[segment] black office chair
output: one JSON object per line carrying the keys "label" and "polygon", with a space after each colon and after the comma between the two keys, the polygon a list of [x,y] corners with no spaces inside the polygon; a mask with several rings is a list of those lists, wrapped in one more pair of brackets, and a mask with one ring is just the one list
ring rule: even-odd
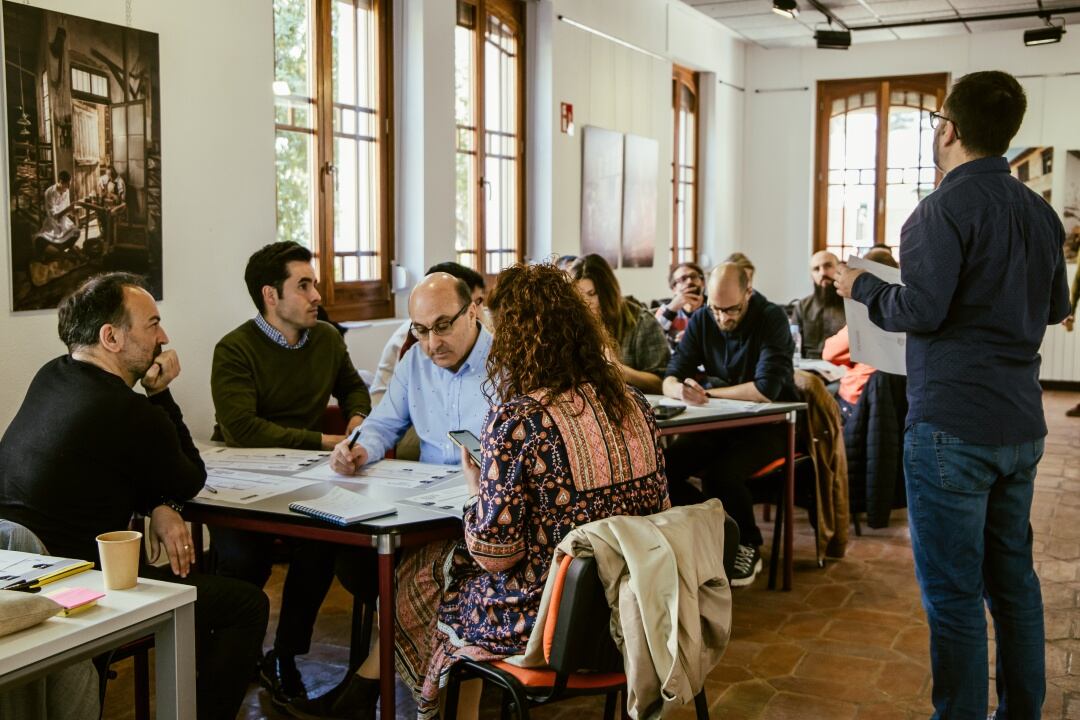
{"label": "black office chair", "polygon": [[[549,619],[544,628],[544,646],[549,668],[524,668],[502,661],[483,662],[467,660],[458,663],[452,668],[447,691],[446,718],[456,718],[461,681],[478,678],[494,683],[502,689],[502,716],[507,719],[511,712],[520,720],[528,720],[530,706],[546,704],[570,697],[605,695],[604,720],[614,720],[620,693],[625,707],[626,682],[621,655],[609,632],[610,610],[594,559],[565,556],[558,567],[552,569],[557,575],[548,608]],[[725,523],[724,568],[729,575],[732,569],[739,536],[738,526],[727,516]],[[694,698],[697,719],[706,720],[709,716],[704,687]]]}

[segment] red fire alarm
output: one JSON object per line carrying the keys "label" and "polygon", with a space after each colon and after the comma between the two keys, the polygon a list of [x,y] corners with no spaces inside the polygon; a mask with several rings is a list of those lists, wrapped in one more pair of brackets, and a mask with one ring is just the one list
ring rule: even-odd
{"label": "red fire alarm", "polygon": [[568,135],[573,136],[574,134],[573,105],[565,102],[560,104],[561,112],[561,132]]}

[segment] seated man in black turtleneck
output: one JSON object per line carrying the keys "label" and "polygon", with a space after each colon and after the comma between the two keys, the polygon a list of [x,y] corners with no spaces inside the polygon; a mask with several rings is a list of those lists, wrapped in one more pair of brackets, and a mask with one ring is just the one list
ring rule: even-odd
{"label": "seated man in black turtleneck", "polygon": [[[190,572],[196,559],[190,531],[179,513],[182,502],[194,496],[205,484],[205,468],[168,387],[181,370],[175,350],[161,350],[167,340],[156,304],[139,277],[119,272],[90,277],[59,306],[59,334],[70,352],[46,363],[33,379],[23,403],[0,442],[0,517],[19,523],[37,535],[52,555],[98,561],[96,535],[125,528],[135,511],[151,517],[150,532],[167,551],[170,567],[141,567],[139,575],[196,586],[198,598],[195,607],[198,718],[236,718],[269,619],[267,596],[249,583]],[[139,381],[146,394],[132,391]]]}
{"label": "seated man in black turtleneck", "polygon": [[[670,361],[663,384],[664,395],[692,404],[705,404],[710,397],[757,402],[796,400],[792,360],[794,347],[784,310],[752,290],[747,274],[735,263],[722,263],[709,275],[707,304],[694,313]],[[701,478],[705,495],[717,496],[740,528],[740,544],[730,581],[733,586],[749,585],[761,568],[760,550],[763,538],[754,520],[751,495],[744,481],[755,471],[784,454],[786,446],[785,434],[774,425],[679,435],[665,453],[670,496],[675,504],[691,504],[705,499],[686,481],[691,475]],[[699,368],[704,368],[705,386],[698,384]]]}

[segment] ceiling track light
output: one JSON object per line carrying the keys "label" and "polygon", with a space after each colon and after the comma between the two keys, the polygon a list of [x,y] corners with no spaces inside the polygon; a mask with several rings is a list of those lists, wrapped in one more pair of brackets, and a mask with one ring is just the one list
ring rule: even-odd
{"label": "ceiling track light", "polygon": [[799,12],[796,0],[773,0],[772,8],[773,12],[790,19],[793,19],[797,16]]}
{"label": "ceiling track light", "polygon": [[1066,31],[1064,18],[1057,18],[1062,21],[1060,25],[1053,24],[1051,17],[1047,16],[1045,19],[1045,27],[1024,31],[1024,42],[1025,46],[1036,46],[1057,43],[1061,42],[1062,38]]}

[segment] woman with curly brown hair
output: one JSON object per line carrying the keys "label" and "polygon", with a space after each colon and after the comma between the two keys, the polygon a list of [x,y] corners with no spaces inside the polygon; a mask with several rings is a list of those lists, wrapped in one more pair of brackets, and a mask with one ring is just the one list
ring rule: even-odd
{"label": "woman with curly brown hair", "polygon": [[[464,508],[464,541],[433,544],[403,558],[397,572],[396,655],[399,674],[414,687],[420,719],[437,715],[439,692],[453,663],[460,659],[495,659],[522,653],[534,624],[555,546],[577,526],[614,515],[649,515],[670,507],[658,430],[647,403],[639,393],[627,386],[615,365],[605,359],[605,335],[564,272],[551,265],[527,266],[519,264],[502,271],[488,300],[496,328],[487,362],[492,408],[482,433],[482,464],[479,468],[463,453],[463,461],[470,497]],[[469,698],[475,711],[480,693],[463,688],[460,717],[465,717]],[[334,716],[368,717],[336,707]]]}
{"label": "woman with curly brown hair", "polygon": [[623,297],[617,278],[607,261],[601,255],[589,254],[577,259],[567,271],[592,314],[597,318],[615,344],[614,352],[609,354],[625,381],[645,392],[657,394],[662,393],[662,382],[670,356],[670,349],[663,329],[652,312],[632,297]]}

